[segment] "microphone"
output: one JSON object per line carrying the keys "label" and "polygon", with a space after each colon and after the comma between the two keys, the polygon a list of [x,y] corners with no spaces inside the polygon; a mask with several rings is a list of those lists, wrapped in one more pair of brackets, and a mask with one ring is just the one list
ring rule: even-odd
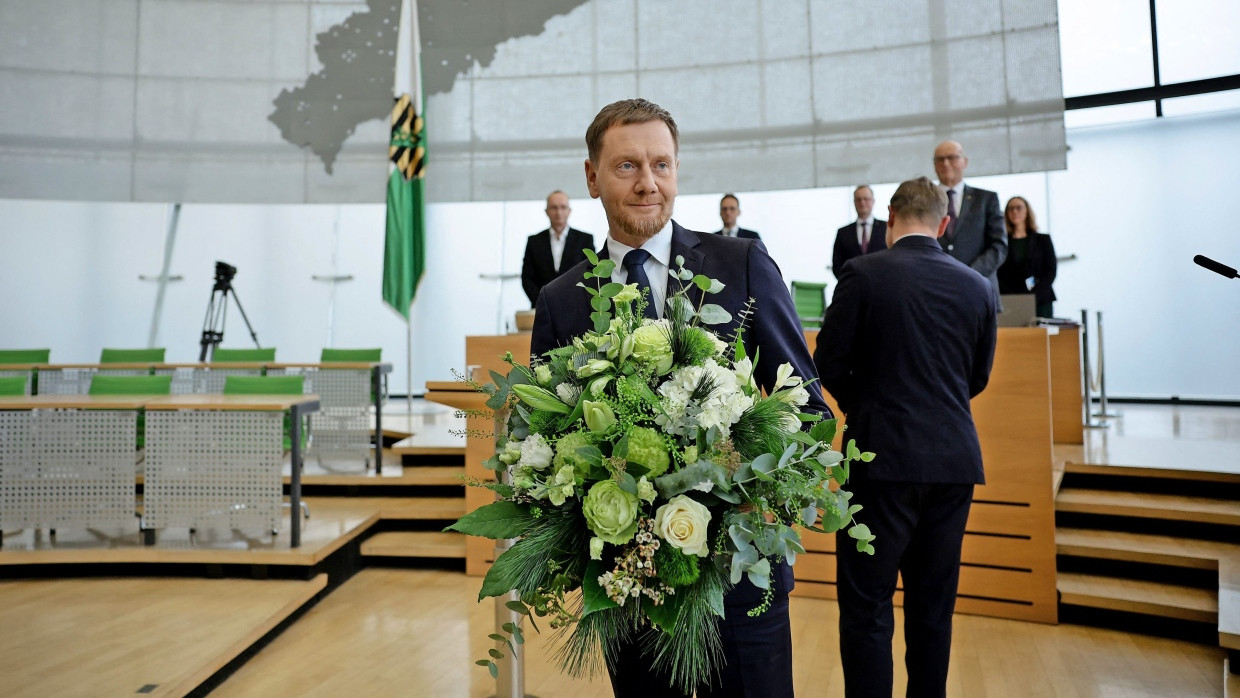
{"label": "microphone", "polygon": [[1193,259],[1194,263],[1202,267],[1228,278],[1235,278],[1239,275],[1236,269],[1225,265],[1202,255],[1196,255]]}

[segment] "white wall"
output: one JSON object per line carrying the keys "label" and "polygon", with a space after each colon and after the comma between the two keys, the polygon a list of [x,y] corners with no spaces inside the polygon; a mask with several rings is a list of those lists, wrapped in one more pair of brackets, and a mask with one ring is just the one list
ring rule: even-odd
{"label": "white wall", "polygon": [[[1240,200],[1233,188],[1240,172],[1240,111],[1069,131],[1069,169],[1065,172],[970,179],[971,184],[997,190],[1002,198],[1025,195],[1061,254],[1077,253],[1079,260],[1061,265],[1056,309],[1059,316],[1078,317],[1080,308],[1105,311],[1109,393],[1116,396],[1240,398],[1240,363],[1233,361],[1240,343],[1240,285],[1193,266],[1190,257],[1200,252],[1234,266],[1240,263],[1240,240],[1231,227],[1240,217]],[[185,280],[169,285],[158,344],[167,347],[169,361],[194,361],[217,258],[239,267],[234,285],[263,345],[277,347],[279,360],[314,360],[329,341],[329,314],[334,318],[331,345],[344,347],[383,346],[385,359],[394,362],[393,392],[405,392],[405,321],[380,302],[384,213],[382,206],[187,206],[183,208],[171,269]],[[52,347],[55,362],[95,361],[102,346],[144,346],[149,332],[157,287],[136,277],[160,272],[168,208],[156,205],[0,200],[0,348]],[[526,236],[546,226],[542,200],[524,202],[432,205],[428,210],[427,272],[414,305],[412,386],[420,394],[426,380],[445,379],[464,366],[464,336],[502,331],[516,309],[529,307],[518,280],[483,280],[478,274],[519,274]],[[740,192],[743,225],[760,231],[787,279],[835,282],[827,267],[836,228],[852,220],[851,188],[753,193]],[[716,230],[718,195],[679,197],[675,219],[689,228]],[[599,203],[585,199],[572,201],[571,224],[602,239],[607,225]],[[230,309],[224,346],[251,346],[238,313]],[[339,284],[332,316],[329,287],[310,276],[351,273],[355,280]],[[880,218],[895,185],[874,183]],[[908,173],[933,175],[928,153],[925,171]]]}

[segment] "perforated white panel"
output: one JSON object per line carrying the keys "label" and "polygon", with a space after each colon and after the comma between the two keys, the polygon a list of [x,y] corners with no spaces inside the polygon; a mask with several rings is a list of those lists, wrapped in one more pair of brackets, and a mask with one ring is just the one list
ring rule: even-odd
{"label": "perforated white panel", "polygon": [[184,527],[206,529],[237,529],[270,531],[278,528],[281,516],[282,412],[147,411],[147,434],[145,491],[145,525],[150,528]]}
{"label": "perforated white panel", "polygon": [[135,508],[135,459],[137,411],[128,410],[37,410],[33,411],[0,411],[0,529],[8,530],[31,527],[48,528],[84,528],[123,526],[133,523]]}
{"label": "perforated white panel", "polygon": [[41,370],[39,373],[38,394],[50,394],[69,395],[84,394],[88,392],[91,379],[95,373],[94,369],[84,368],[86,369],[63,369]]}
{"label": "perforated white panel", "polygon": [[182,367],[173,369],[155,369],[155,375],[161,376],[172,375],[171,388],[171,394],[191,394],[205,392],[199,388],[201,380],[200,376],[205,373],[204,369]]}
{"label": "perforated white panel", "polygon": [[320,411],[311,414],[311,429],[310,456],[322,459],[367,461],[371,446],[370,407],[372,400],[370,386],[371,372],[367,370],[308,368],[287,369],[288,375],[305,375],[305,393],[318,395],[320,399]]}

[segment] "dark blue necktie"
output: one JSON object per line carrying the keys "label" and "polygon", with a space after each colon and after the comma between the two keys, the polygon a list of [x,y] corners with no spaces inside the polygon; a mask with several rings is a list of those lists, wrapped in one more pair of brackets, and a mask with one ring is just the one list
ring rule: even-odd
{"label": "dark blue necktie", "polygon": [[638,292],[651,291],[647,296],[649,302],[645,310],[644,316],[653,319],[657,319],[655,301],[649,278],[644,268],[644,264],[651,256],[648,251],[639,248],[628,251],[623,260],[623,265],[627,271],[627,282],[637,284]]}

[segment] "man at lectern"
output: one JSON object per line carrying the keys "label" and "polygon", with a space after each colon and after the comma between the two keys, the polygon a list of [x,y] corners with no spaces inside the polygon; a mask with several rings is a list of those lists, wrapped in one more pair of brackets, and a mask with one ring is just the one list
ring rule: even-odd
{"label": "man at lectern", "polygon": [[846,696],[892,696],[893,597],[899,573],[903,580],[908,695],[939,696],[945,695],[962,541],[975,485],[984,483],[982,457],[969,401],[987,386],[996,346],[996,307],[988,279],[952,257],[937,242],[949,223],[946,193],[924,177],[902,183],[890,200],[886,253],[856,257],[843,267],[833,300],[825,315],[814,358],[823,386],[834,396],[847,419],[846,436],[877,457],[852,468],[849,485],[864,521],[876,536],[874,556],[859,553],[845,531],[837,536],[837,588],[840,611],[840,642]]}
{"label": "man at lectern", "polygon": [[[757,303],[744,338],[749,357],[761,353],[753,378],[769,393],[776,388],[778,366],[791,363],[794,374],[811,380],[815,375],[797,314],[778,268],[760,241],[687,230],[671,219],[678,181],[678,128],[668,111],[642,98],[612,103],[601,110],[585,134],[590,157],[583,163],[590,195],[601,200],[610,226],[602,256],[618,261],[611,281],[636,284],[650,293],[649,314],[662,317],[669,284],[669,272],[677,256],[684,257],[684,267],[726,285],[710,299],[732,314],[731,323],[713,326],[720,336],[731,336],[750,297]],[[793,584],[791,568],[785,563],[772,570],[770,608],[752,618],[747,613],[763,602],[763,592],[745,578],[724,598],[725,616],[720,626],[725,666],[717,682],[697,687],[697,698],[741,697],[782,698],[793,695],[791,634],[787,595]],[[533,357],[564,344],[592,328],[590,296],[579,285],[590,266],[588,262],[571,269],[545,287],[538,300],[531,343]],[[656,672],[636,641],[620,648],[618,662],[608,667],[614,692],[618,698],[670,698],[682,695],[670,687],[671,675]],[[819,390],[810,390],[809,402],[803,409],[831,416]]]}
{"label": "man at lectern", "polygon": [[558,190],[551,193],[547,199],[545,212],[549,220],[549,228],[528,237],[522,268],[522,282],[523,288],[532,306],[536,304],[539,290],[564,271],[586,259],[583,250],[593,248],[593,238],[591,234],[568,227],[568,218],[571,211],[567,194]]}

